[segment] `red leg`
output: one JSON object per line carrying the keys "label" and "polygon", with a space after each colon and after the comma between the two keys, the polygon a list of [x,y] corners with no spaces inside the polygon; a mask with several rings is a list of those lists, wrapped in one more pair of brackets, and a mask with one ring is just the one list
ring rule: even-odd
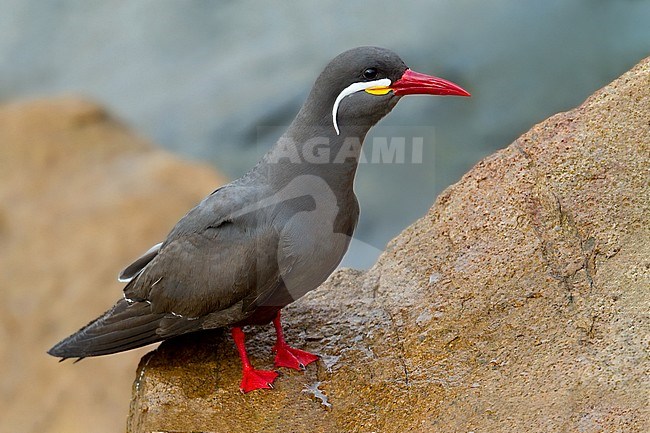
{"label": "red leg", "polygon": [[290,347],[285,341],[280,320],[280,312],[278,312],[276,317],[273,322],[276,331],[277,339],[275,346],[274,344],[273,350],[276,354],[274,363],[276,367],[285,367],[300,370],[304,369],[306,365],[310,364],[318,359],[318,355]]}
{"label": "red leg", "polygon": [[272,388],[272,384],[278,375],[275,371],[261,370],[257,370],[253,368],[248,358],[245,346],[245,333],[238,327],[233,327],[231,333],[238,351],[242,364],[242,380],[240,386],[240,390],[243,394],[256,389]]}

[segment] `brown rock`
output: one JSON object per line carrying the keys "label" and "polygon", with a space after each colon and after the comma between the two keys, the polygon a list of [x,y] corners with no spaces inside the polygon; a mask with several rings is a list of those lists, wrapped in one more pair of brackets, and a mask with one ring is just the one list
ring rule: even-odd
{"label": "brown rock", "polygon": [[[495,432],[499,431],[640,432],[650,431],[648,360],[650,261],[650,58],[571,111],[554,116],[531,129],[509,147],[480,162],[460,182],[443,192],[427,215],[392,241],[378,263],[366,273],[344,270],[335,274],[325,285],[286,310],[289,341],[324,356],[318,366],[309,366],[305,374],[284,370],[273,391],[239,394],[240,364],[228,336],[218,332],[184,337],[164,343],[140,361],[127,428],[131,432],[171,431],[252,432]],[[271,367],[272,331],[256,328],[249,346],[256,366]]]}
{"label": "brown rock", "polygon": [[135,136],[95,104],[70,98],[9,104],[0,107],[0,285],[2,292],[0,309],[0,430],[8,432],[110,432],[123,431],[135,366],[146,349],[116,356],[60,364],[45,352],[56,342],[105,310],[120,296],[121,285],[116,280],[117,272],[151,245],[160,241],[180,216],[224,180],[207,167],[182,162]]}

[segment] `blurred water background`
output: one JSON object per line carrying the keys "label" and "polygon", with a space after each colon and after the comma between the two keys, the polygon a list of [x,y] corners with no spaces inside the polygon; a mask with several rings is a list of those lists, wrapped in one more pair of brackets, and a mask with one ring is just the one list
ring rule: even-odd
{"label": "blurred water background", "polygon": [[473,94],[472,98],[407,97],[374,131],[374,137],[405,137],[407,144],[421,136],[424,144],[422,163],[412,164],[408,152],[404,163],[363,164],[358,173],[356,189],[363,210],[354,245],[343,263],[351,267],[370,267],[388,240],[427,211],[436,195],[486,155],[509,144],[532,125],[557,112],[570,109],[650,53],[650,0],[572,0],[412,1],[408,2],[308,0],[302,2],[130,0],[81,1],[63,0],[0,0],[0,101],[78,94],[101,102],[140,133],[185,158],[206,161],[233,179],[251,168],[293,118],[322,67],[337,53],[358,45],[380,45],[396,50],[411,68],[455,81]]}

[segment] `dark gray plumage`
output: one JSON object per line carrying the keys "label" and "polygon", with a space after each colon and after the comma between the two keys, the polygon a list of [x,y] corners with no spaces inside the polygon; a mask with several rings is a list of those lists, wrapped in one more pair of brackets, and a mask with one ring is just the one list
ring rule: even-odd
{"label": "dark gray plumage", "polygon": [[189,332],[220,327],[267,323],[275,318],[281,308],[319,286],[338,265],[347,249],[358,219],[359,209],[353,186],[361,145],[369,129],[393,108],[403,94],[420,93],[469,95],[457,86],[439,79],[447,93],[418,79],[394,52],[377,47],[361,47],[345,52],[331,61],[317,79],[305,103],[286,132],[256,166],[244,176],[214,191],[180,220],[161,244],[155,246],[123,271],[120,277],[127,282],[122,299],[103,315],[50,349],[50,355],[64,358],[102,355],[127,350]]}

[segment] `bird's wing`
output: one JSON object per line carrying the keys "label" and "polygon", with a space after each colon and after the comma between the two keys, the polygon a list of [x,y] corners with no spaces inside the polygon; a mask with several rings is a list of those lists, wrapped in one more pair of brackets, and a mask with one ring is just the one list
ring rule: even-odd
{"label": "bird's wing", "polygon": [[243,315],[242,300],[256,290],[266,290],[263,283],[274,280],[277,267],[273,253],[277,248],[277,235],[260,217],[266,213],[241,212],[257,199],[252,195],[256,190],[232,186],[218,190],[189,212],[174,228],[166,240],[148,251],[120,273],[120,280],[129,281],[124,291],[124,298],[104,314],[53,347],[48,353],[61,358],[95,356],[118,352],[138,347],[170,337],[202,329],[208,320],[211,327],[222,326],[241,319]]}
{"label": "bird's wing", "polygon": [[217,191],[208,197],[179,221],[159,248],[146,254],[128,267],[123,273],[133,274],[139,263],[145,263],[125,288],[124,295],[128,301],[150,303],[153,313],[169,313],[187,318],[197,318],[229,308],[257,291],[267,291],[266,286],[278,280],[277,250],[278,234],[264,219],[265,213],[250,206],[257,201],[257,189],[229,185]]}
{"label": "bird's wing", "polygon": [[146,266],[147,265],[155,258],[159,251],[162,244],[162,242],[157,244],[152,247],[146,252],[123,270],[120,273],[118,277],[118,281],[128,283],[141,273]]}
{"label": "bird's wing", "polygon": [[[118,281],[128,283],[130,282],[141,273],[144,269],[157,255],[163,243],[163,241],[153,246],[137,259],[121,271],[118,277]],[[207,202],[229,184],[225,186],[218,188],[214,191],[198,206],[190,211],[181,221],[185,223],[183,224],[178,223],[168,237],[168,238],[172,238],[175,231],[188,228],[192,225],[186,223],[192,219],[187,217],[193,213],[195,214],[199,213],[197,208],[199,208]],[[213,216],[216,220],[225,213],[226,213],[228,206],[222,205],[221,207],[222,213],[216,212]],[[202,209],[206,209],[204,205]]]}

